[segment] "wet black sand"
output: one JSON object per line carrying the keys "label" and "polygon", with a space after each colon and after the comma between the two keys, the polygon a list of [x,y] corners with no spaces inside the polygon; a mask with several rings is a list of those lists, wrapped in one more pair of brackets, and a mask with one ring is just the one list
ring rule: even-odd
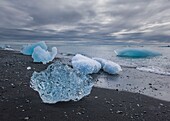
{"label": "wet black sand", "polygon": [[[0,53],[0,121],[18,121],[22,120],[35,121],[70,121],[82,121],[80,120],[89,121],[138,121],[170,121],[170,102],[167,102],[159,100],[139,94],[132,93],[115,90],[110,90],[98,88],[93,88],[92,93],[88,96],[77,102],[63,102],[51,105],[42,103],[42,102],[37,92],[33,91],[29,86],[30,77],[34,71],[40,71],[45,69],[49,65],[45,65],[37,63],[33,63],[30,56],[25,56],[21,54],[10,51],[5,51],[1,50]],[[27,70],[27,66],[31,66],[31,70]]]}

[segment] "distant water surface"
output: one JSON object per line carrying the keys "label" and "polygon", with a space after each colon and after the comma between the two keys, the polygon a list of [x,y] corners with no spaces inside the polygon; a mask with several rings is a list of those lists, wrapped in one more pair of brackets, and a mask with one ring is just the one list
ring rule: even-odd
{"label": "distant water surface", "polygon": [[[91,57],[99,57],[109,59],[114,61],[118,63],[123,66],[130,67],[138,67],[139,70],[154,72],[159,74],[170,75],[170,47],[164,47],[165,44],[162,43],[152,44],[147,45],[147,44],[125,43],[121,42],[119,43],[107,41],[105,42],[93,41],[89,41],[83,40],[85,41],[46,41],[47,45],[48,45],[49,49],[53,46],[56,46],[58,49],[60,53],[69,53],[74,54],[79,53],[84,54]],[[158,56],[150,58],[137,58],[139,59],[117,57],[115,53],[114,52],[115,49],[123,49],[126,48],[134,48],[152,50],[158,52],[162,54],[162,56]],[[16,41],[17,40],[13,41],[0,41],[0,45],[5,45],[3,44],[9,45],[16,50],[21,50],[22,46],[28,44],[37,42],[39,41],[25,41],[27,40],[21,41],[22,40]]]}

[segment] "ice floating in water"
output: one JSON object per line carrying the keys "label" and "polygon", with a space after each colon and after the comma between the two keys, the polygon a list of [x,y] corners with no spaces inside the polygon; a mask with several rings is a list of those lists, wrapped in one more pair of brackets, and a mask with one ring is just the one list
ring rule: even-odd
{"label": "ice floating in water", "polygon": [[7,50],[15,50],[13,49],[12,49],[10,45],[0,45],[0,49]]}
{"label": "ice floating in water", "polygon": [[167,75],[170,76],[170,72],[166,72],[166,71],[158,67],[150,66],[146,67],[138,67],[136,68],[137,70],[149,72],[163,75]]}
{"label": "ice floating in water", "polygon": [[160,53],[148,50],[140,49],[125,49],[121,50],[117,50],[113,51],[115,52],[117,56],[124,57],[139,58],[152,57],[162,55]]}
{"label": "ice floating in water", "polygon": [[25,54],[26,55],[32,55],[32,54],[34,50],[37,46],[40,46],[42,49],[47,50],[47,46],[44,41],[39,41],[41,42],[36,42],[38,43],[31,44],[24,46],[23,47],[21,51],[21,53]]}
{"label": "ice floating in water", "polygon": [[37,46],[36,48],[35,46],[33,53],[32,52],[32,57],[35,63],[36,62],[43,62],[41,63],[45,64],[53,60],[57,54],[57,48],[55,47],[52,48],[52,52],[47,51],[43,49],[39,46]]}
{"label": "ice floating in water", "polygon": [[100,58],[92,58],[97,61],[102,65],[102,69],[106,72],[110,74],[118,74],[121,70],[122,72],[122,70],[119,64],[113,62],[109,60],[107,60]]}
{"label": "ice floating in water", "polygon": [[60,101],[71,101],[69,100],[77,101],[84,97],[85,96],[89,95],[94,84],[93,83],[90,76],[87,76],[74,70],[68,66],[63,64],[59,62],[56,62],[50,65],[49,65],[47,69],[39,73],[35,72],[33,74],[31,78],[31,88],[33,88],[36,92],[37,90],[39,94],[44,103],[56,103]]}
{"label": "ice floating in water", "polygon": [[98,73],[98,72],[101,68],[101,64],[95,60],[92,59],[87,57],[80,54],[76,54],[72,59],[72,65],[74,69],[79,71],[83,73],[83,74],[87,74]]}

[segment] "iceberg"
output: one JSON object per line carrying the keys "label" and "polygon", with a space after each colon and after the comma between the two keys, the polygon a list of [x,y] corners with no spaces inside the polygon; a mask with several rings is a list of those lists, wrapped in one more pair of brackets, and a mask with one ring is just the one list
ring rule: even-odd
{"label": "iceberg", "polygon": [[104,59],[100,58],[91,58],[97,61],[101,64],[103,71],[104,71],[110,74],[118,74],[121,70],[122,72],[121,66],[120,65],[109,60]]}
{"label": "iceberg", "polygon": [[50,52],[41,48],[42,47],[39,46],[35,47],[33,53],[32,52],[32,57],[34,62],[43,62],[41,63],[45,64],[53,60],[57,54],[57,48],[55,47],[52,48],[52,52]]}
{"label": "iceberg", "polygon": [[42,49],[47,50],[47,46],[45,42],[43,41],[38,42],[36,43],[23,46],[22,51],[21,49],[21,53],[23,53],[25,55],[32,55],[32,53],[33,53],[35,48],[38,46],[40,46]]}
{"label": "iceberg", "polygon": [[79,71],[84,74],[87,74],[98,73],[101,68],[101,64],[95,60],[92,59],[87,57],[80,54],[76,54],[72,59],[72,65],[75,70]]}
{"label": "iceberg", "polygon": [[125,57],[138,58],[144,58],[149,57],[160,56],[161,54],[160,53],[148,50],[140,49],[123,49],[121,50],[117,50],[113,51],[115,52],[117,56],[121,57]]}
{"label": "iceberg", "polygon": [[94,84],[90,76],[82,74],[82,73],[76,71],[67,65],[64,65],[60,62],[55,62],[47,67],[47,69],[38,73],[39,72],[34,72],[31,78],[30,85],[31,88],[38,92],[41,98],[44,103],[51,103],[49,104],[56,103],[62,101],[71,101],[69,100],[77,101],[81,99],[85,96],[89,95]]}

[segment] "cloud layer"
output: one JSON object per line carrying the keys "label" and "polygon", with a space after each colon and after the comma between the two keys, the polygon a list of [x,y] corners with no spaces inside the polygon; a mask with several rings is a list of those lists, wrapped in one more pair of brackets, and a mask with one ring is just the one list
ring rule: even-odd
{"label": "cloud layer", "polygon": [[36,39],[47,38],[51,39],[64,38],[82,38],[94,40],[109,40],[114,42],[114,40],[123,40],[128,41],[132,40],[153,41],[157,41],[170,42],[170,1],[168,0],[103,0],[66,0],[68,1],[60,0],[42,0],[39,2],[36,0],[1,0],[0,5],[0,14],[1,18],[0,23],[0,39],[10,39],[14,38],[19,39]]}

